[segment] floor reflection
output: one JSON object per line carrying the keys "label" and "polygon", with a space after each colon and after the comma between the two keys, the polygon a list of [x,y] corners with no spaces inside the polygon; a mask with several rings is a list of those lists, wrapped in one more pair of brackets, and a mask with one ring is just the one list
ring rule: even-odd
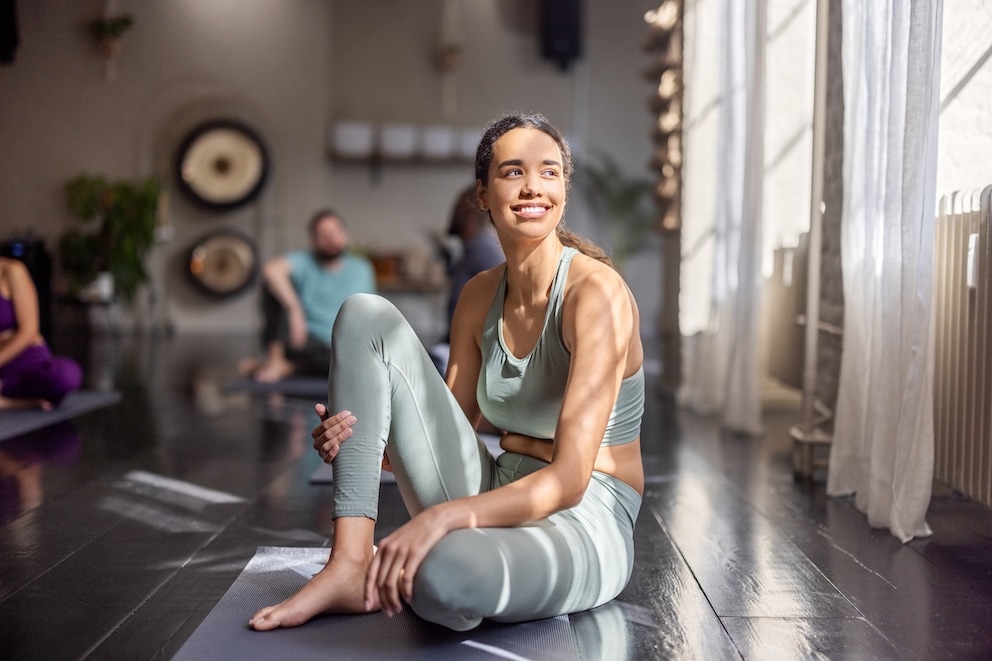
{"label": "floor reflection", "polygon": [[[578,650],[580,659],[610,659],[614,661],[621,661],[634,658],[630,643],[626,611],[632,610],[636,611],[637,607],[614,600],[598,608],[571,615],[570,619]],[[636,617],[636,612],[632,613]]]}
{"label": "floor reflection", "polygon": [[78,459],[81,453],[82,437],[70,421],[65,421],[0,442],[0,526],[39,506],[44,502],[43,471],[48,466],[68,464]]}

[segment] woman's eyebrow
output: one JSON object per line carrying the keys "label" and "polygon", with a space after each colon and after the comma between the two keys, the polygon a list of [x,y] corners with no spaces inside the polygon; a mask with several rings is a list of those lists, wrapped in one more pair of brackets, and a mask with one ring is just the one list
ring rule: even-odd
{"label": "woman's eyebrow", "polygon": [[[498,163],[497,167],[500,168],[507,166],[519,166],[523,165],[523,161],[520,159],[510,159]],[[561,163],[553,159],[546,159],[542,161],[542,165],[551,165],[561,167]]]}

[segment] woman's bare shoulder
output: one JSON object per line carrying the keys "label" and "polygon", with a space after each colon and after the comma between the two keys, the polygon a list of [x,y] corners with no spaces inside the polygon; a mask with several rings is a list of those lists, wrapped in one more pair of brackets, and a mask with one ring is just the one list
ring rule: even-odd
{"label": "woman's bare shoulder", "polygon": [[33,282],[29,271],[24,263],[16,259],[0,257],[0,294],[5,298],[10,299],[19,293],[26,294],[32,290]]}
{"label": "woman's bare shoulder", "polygon": [[567,296],[602,296],[611,297],[630,293],[628,287],[621,274],[612,267],[598,260],[580,253],[575,256],[570,267],[567,284]]}
{"label": "woman's bare shoulder", "polygon": [[472,277],[464,286],[460,295],[460,299],[465,299],[477,304],[483,304],[486,308],[494,295],[505,270],[505,264],[501,264],[490,269],[480,272]]}
{"label": "woman's bare shoulder", "polygon": [[5,257],[0,257],[0,278],[9,279],[29,277],[29,272],[25,264],[19,260]]}
{"label": "woman's bare shoulder", "polygon": [[479,273],[474,276],[465,284],[460,293],[456,304],[452,326],[453,335],[456,329],[465,330],[472,329],[472,334],[477,335],[486,316],[506,265],[501,264],[493,268]]}
{"label": "woman's bare shoulder", "polygon": [[629,337],[627,375],[640,365],[642,353],[638,331],[640,323],[638,305],[632,293],[620,273],[610,266],[586,255],[576,255],[570,269],[565,293],[563,329],[566,345],[573,351],[578,334],[577,324],[581,324],[587,329],[598,324],[607,324],[619,329]]}

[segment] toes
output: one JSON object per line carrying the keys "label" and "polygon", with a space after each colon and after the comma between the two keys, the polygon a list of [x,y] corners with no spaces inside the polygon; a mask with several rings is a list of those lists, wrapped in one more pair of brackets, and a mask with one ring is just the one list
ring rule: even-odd
{"label": "toes", "polygon": [[269,618],[269,616],[277,607],[271,606],[259,610],[248,622],[248,626],[256,630],[268,630],[278,626],[278,622],[273,618]]}

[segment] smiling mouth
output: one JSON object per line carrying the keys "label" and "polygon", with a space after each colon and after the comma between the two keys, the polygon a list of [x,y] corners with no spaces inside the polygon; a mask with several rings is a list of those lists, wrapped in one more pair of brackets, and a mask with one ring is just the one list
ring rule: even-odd
{"label": "smiling mouth", "polygon": [[512,207],[512,210],[516,213],[522,215],[540,215],[546,213],[549,209],[549,207],[538,205],[528,205],[526,206],[520,206]]}

